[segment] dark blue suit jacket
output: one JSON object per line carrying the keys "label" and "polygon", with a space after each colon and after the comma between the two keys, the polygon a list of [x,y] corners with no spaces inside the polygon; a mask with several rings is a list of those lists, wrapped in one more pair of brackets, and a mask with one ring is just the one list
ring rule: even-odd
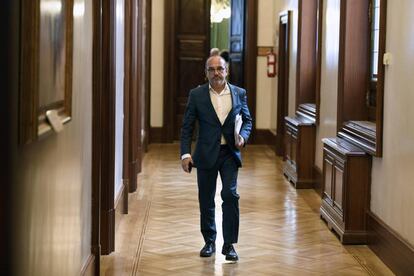
{"label": "dark blue suit jacket", "polygon": [[181,155],[191,153],[191,144],[195,121],[198,121],[198,132],[196,146],[195,150],[192,156],[194,162],[194,166],[203,169],[209,169],[213,167],[218,157],[220,149],[221,135],[223,134],[228,145],[235,156],[236,162],[240,168],[242,164],[240,151],[235,147],[234,132],[235,118],[238,113],[242,116],[243,122],[240,133],[246,143],[249,137],[252,127],[252,121],[247,104],[246,90],[233,85],[228,84],[232,98],[232,108],[222,126],[212,104],[209,92],[209,87],[208,83],[191,90],[190,92],[181,130]]}

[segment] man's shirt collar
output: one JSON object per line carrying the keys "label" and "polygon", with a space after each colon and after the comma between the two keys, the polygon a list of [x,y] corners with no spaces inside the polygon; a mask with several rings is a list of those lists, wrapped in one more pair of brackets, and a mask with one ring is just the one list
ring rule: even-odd
{"label": "man's shirt collar", "polygon": [[227,81],[224,88],[221,92],[222,93],[219,93],[213,89],[211,85],[210,84],[209,82],[209,90],[210,92],[219,96],[230,94],[230,90]]}

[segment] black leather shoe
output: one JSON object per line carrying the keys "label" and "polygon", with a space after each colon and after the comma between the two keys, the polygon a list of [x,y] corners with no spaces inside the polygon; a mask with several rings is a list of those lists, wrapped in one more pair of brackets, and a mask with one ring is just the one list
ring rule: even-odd
{"label": "black leather shoe", "polygon": [[224,244],[222,250],[222,254],[226,256],[225,259],[228,261],[238,261],[238,256],[232,244]]}
{"label": "black leather shoe", "polygon": [[212,256],[215,252],[215,244],[210,242],[211,243],[206,243],[202,249],[201,249],[200,253],[200,257],[208,257]]}

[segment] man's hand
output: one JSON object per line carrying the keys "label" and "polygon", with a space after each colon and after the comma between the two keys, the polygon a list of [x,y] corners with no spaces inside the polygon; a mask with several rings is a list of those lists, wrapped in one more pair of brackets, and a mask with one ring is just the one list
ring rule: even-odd
{"label": "man's hand", "polygon": [[235,146],[240,150],[244,147],[244,139],[240,134],[239,136],[239,140],[238,144],[237,142]]}
{"label": "man's hand", "polygon": [[185,172],[190,173],[191,173],[190,167],[190,163],[192,167],[193,163],[193,161],[191,157],[189,157],[182,160],[182,167]]}

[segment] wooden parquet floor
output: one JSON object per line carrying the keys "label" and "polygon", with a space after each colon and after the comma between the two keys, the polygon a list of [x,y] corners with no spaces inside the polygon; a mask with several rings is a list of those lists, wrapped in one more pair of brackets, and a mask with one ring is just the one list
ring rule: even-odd
{"label": "wooden parquet floor", "polygon": [[238,191],[240,195],[240,228],[239,243],[234,246],[241,259],[236,263],[226,262],[220,251],[223,242],[221,232],[221,182],[218,178],[216,201],[216,219],[218,231],[216,256],[208,258],[199,258],[199,251],[204,244],[199,228],[199,214],[197,197],[196,170],[189,174],[184,173],[180,167],[178,144],[159,144],[151,146],[144,159],[142,172],[139,176],[139,190],[130,196],[130,213],[121,217],[116,233],[116,251],[108,256],[102,257],[101,270],[102,275],[251,275],[393,275],[383,263],[365,246],[343,246],[320,218],[319,213],[320,197],[314,190],[296,190],[281,174],[282,162],[268,146],[249,146],[243,151],[244,166],[239,172]]}

